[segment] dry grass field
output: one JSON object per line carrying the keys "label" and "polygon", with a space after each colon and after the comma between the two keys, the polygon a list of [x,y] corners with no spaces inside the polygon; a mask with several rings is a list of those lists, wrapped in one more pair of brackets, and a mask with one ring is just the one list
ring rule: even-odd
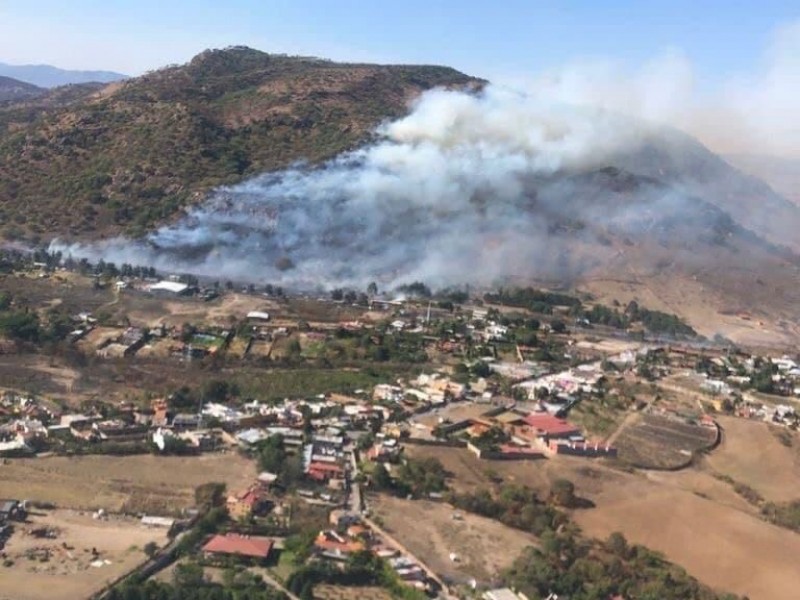
{"label": "dry grass field", "polygon": [[769,524],[754,515],[719,502],[706,499],[686,490],[659,484],[641,477],[625,476],[622,484],[604,485],[601,493],[590,495],[597,508],[575,513],[574,518],[587,535],[603,538],[615,531],[620,531],[631,541],[661,552],[703,582],[722,590],[748,595],[751,600],[792,600],[797,598],[798,567],[796,558],[800,552],[800,536]]}
{"label": "dry grass field", "polygon": [[[166,543],[165,531],[145,528],[134,519],[112,518],[108,520],[95,520],[89,514],[63,510],[31,515],[28,523],[17,525],[3,552],[14,563],[8,567],[0,566],[0,600],[71,600],[85,598],[145,560],[142,548],[150,541],[161,545]],[[35,537],[30,531],[46,527],[56,534],[55,539]],[[92,554],[93,547],[98,554]]]}
{"label": "dry grass field", "polygon": [[723,429],[723,440],[720,446],[708,457],[706,462],[709,468],[736,481],[750,486],[768,500],[778,502],[800,499],[800,436],[794,434],[790,437],[791,447],[785,445],[776,437],[777,428],[762,422],[749,421],[730,417],[720,417],[718,421]]}
{"label": "dry grass field", "polygon": [[[454,518],[454,510],[449,504],[424,501],[410,501],[381,495],[371,502],[374,512],[384,524],[386,530],[437,573],[446,579],[458,582],[466,582],[472,577],[486,583],[496,580],[501,570],[509,566],[525,547],[539,543],[533,535],[508,527],[494,520],[458,511],[459,519]],[[450,553],[457,553],[458,561],[450,560]]]}
{"label": "dry grass field", "polygon": [[482,461],[464,449],[422,446],[408,446],[407,451],[412,457],[436,456],[455,477],[452,484],[458,491],[492,487],[491,477],[500,477],[506,481],[528,485],[544,496],[555,478],[563,477],[575,482],[577,495],[592,501],[596,507],[573,512],[573,517],[587,536],[603,538],[613,531],[620,531],[630,540],[661,552],[700,580],[722,590],[748,595],[753,600],[787,600],[796,598],[795,588],[798,576],[797,557],[800,552],[800,536],[770,524],[760,518],[756,509],[734,492],[731,486],[715,478],[701,466],[677,472],[651,472],[629,473],[612,467],[602,461],[565,457],[533,462]]}
{"label": "dry grass field", "polygon": [[223,454],[212,454],[195,457],[159,457],[147,455],[124,457],[105,456],[59,457],[24,459],[9,459],[0,466],[0,497],[6,497],[47,502],[63,507],[88,510],[102,508],[110,512],[146,512],[154,514],[172,514],[193,505],[194,488],[206,482],[224,482],[232,492],[248,484],[255,474],[255,464],[233,453]]}

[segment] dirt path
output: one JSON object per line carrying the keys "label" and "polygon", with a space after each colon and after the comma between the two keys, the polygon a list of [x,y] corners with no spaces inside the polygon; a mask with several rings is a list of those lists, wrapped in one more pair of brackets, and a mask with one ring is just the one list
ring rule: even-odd
{"label": "dirt path", "polygon": [[604,442],[605,446],[612,446],[625,429],[629,426],[633,425],[639,419],[640,413],[632,412],[627,414],[623,420],[612,434],[608,436]]}
{"label": "dirt path", "polygon": [[410,551],[406,546],[401,543],[394,537],[368,517],[363,520],[373,531],[377,532],[380,536],[397,550],[406,555],[414,561],[425,571],[429,578],[437,583],[442,589],[444,596],[447,600],[458,600],[457,597],[453,596],[444,582],[429,566]]}

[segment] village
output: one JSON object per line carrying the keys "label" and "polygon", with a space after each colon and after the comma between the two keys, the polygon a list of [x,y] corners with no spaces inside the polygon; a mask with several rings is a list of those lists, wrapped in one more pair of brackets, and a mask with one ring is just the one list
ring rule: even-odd
{"label": "village", "polygon": [[[385,495],[446,507],[452,526],[479,527],[457,505],[458,476],[443,458],[448,455],[514,479],[533,469],[564,469],[567,474],[602,468],[669,472],[690,468],[724,441],[720,418],[767,422],[785,442],[797,428],[800,367],[793,356],[763,354],[678,334],[666,343],[630,315],[649,313],[638,307],[577,309],[572,296],[543,293],[534,307],[499,301],[496,296],[459,292],[435,296],[421,284],[403,291],[378,293],[377,289],[296,295],[279,288],[206,284],[184,278],[126,275],[105,266],[85,280],[108,302],[90,302],[68,314],[62,342],[98,368],[130,369],[138,365],[198,374],[198,384],[158,390],[145,384],[131,393],[75,398],[66,393],[7,387],[0,397],[0,475],[20,465],[95,458],[199,461],[214,460],[247,466],[231,484],[199,479],[194,501],[172,504],[104,505],[99,495],[76,507],[59,503],[44,484],[29,495],[8,496],[0,505],[1,573],[55,561],[72,543],[54,519],[90,518],[92,527],[120,526],[150,536],[140,557],[106,558],[101,547],[86,548],[81,570],[108,573],[90,593],[102,599],[133,574],[144,580],[197,565],[208,573],[235,566],[258,575],[267,585],[293,598],[320,598],[322,572],[332,586],[367,585],[376,598],[396,596],[404,587],[429,597],[523,598],[506,585],[500,570],[477,569],[457,544],[444,549],[446,569],[430,563],[397,527],[386,528]],[[294,389],[255,393],[236,380],[237,367],[266,370],[268,378],[291,370],[320,368],[323,377],[296,382]],[[21,276],[38,285],[77,281],[74,269],[36,260]],[[632,321],[625,330],[591,318],[610,310]],[[391,366],[365,377],[336,380],[332,372],[351,374],[370,366]],[[26,573],[48,573],[37,566]]]}

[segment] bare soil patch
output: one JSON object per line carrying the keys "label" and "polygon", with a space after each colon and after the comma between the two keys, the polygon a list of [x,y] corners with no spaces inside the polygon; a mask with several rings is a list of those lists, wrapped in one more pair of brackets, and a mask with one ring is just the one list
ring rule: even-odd
{"label": "bare soil patch", "polygon": [[211,454],[194,457],[160,457],[148,455],[123,457],[101,456],[32,458],[28,459],[10,459],[0,466],[0,497],[16,498],[53,503],[57,506],[88,510],[102,508],[110,512],[173,514],[194,504],[194,488],[206,482],[225,482],[232,492],[243,487],[255,476],[255,464],[235,454],[222,454]]}
{"label": "bare soil patch", "polygon": [[[166,542],[165,532],[142,527],[137,520],[114,517],[104,520],[94,520],[90,514],[64,510],[33,514],[28,523],[15,525],[15,530],[4,549],[4,553],[14,564],[9,567],[0,566],[0,597],[16,600],[71,600],[87,597],[145,560],[142,548],[151,541],[163,546]],[[46,527],[56,535],[54,539],[36,537],[30,531]]]}
{"label": "bare soil patch", "polygon": [[[539,543],[533,535],[508,527],[496,521],[455,510],[449,504],[424,501],[411,501],[385,496],[381,496],[371,501],[376,513],[390,533],[438,574],[454,582],[465,582],[473,577],[485,583],[495,581],[501,571],[509,566],[525,547]],[[451,560],[450,553],[457,553],[457,561]],[[453,518],[456,512],[460,518]]]}

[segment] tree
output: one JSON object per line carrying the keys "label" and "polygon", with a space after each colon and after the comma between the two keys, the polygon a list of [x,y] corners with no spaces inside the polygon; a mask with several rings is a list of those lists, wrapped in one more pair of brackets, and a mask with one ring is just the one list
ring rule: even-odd
{"label": "tree", "polygon": [[151,559],[157,554],[158,550],[158,545],[154,542],[150,541],[143,547],[143,551],[148,558]]}
{"label": "tree", "polygon": [[374,487],[378,490],[388,490],[392,488],[393,482],[391,476],[386,468],[382,463],[378,463],[374,469],[371,476]]}
{"label": "tree", "polygon": [[222,506],[225,500],[226,486],[224,483],[210,482],[197,487],[194,494],[196,507],[207,510],[216,507]]}
{"label": "tree", "polygon": [[302,348],[298,339],[292,338],[289,342],[286,349],[287,355],[290,357],[299,357],[302,352]]}
{"label": "tree", "polygon": [[619,532],[614,532],[610,534],[605,543],[606,547],[619,558],[624,559],[628,558],[629,550],[627,541],[623,534]]}
{"label": "tree", "polygon": [[553,320],[551,323],[551,330],[555,333],[565,333],[567,329],[566,325],[563,321],[559,320]]}
{"label": "tree", "polygon": [[223,402],[228,399],[229,396],[237,396],[239,391],[236,385],[223,380],[211,380],[204,385],[202,391],[202,397],[205,402]]}
{"label": "tree", "polygon": [[378,288],[376,282],[375,283],[374,281],[369,283],[367,287],[367,294],[371,296],[375,296],[378,292]]}
{"label": "tree", "polygon": [[276,434],[261,442],[258,453],[259,469],[279,475],[286,460],[286,454],[283,442],[283,436]]}
{"label": "tree", "polygon": [[303,586],[299,595],[300,600],[314,600],[313,587],[313,582],[309,581],[306,581]]}
{"label": "tree", "polygon": [[173,575],[175,585],[179,587],[187,587],[196,588],[202,586],[205,582],[203,569],[199,564],[192,562],[186,562],[188,563],[178,564],[175,569]]}
{"label": "tree", "polygon": [[22,341],[35,342],[39,339],[41,331],[38,317],[36,313],[20,310],[0,314],[0,333],[10,338]]}
{"label": "tree", "polygon": [[551,498],[555,504],[565,507],[570,507],[574,506],[577,499],[575,495],[575,486],[571,481],[562,478],[554,481],[551,488]]}

